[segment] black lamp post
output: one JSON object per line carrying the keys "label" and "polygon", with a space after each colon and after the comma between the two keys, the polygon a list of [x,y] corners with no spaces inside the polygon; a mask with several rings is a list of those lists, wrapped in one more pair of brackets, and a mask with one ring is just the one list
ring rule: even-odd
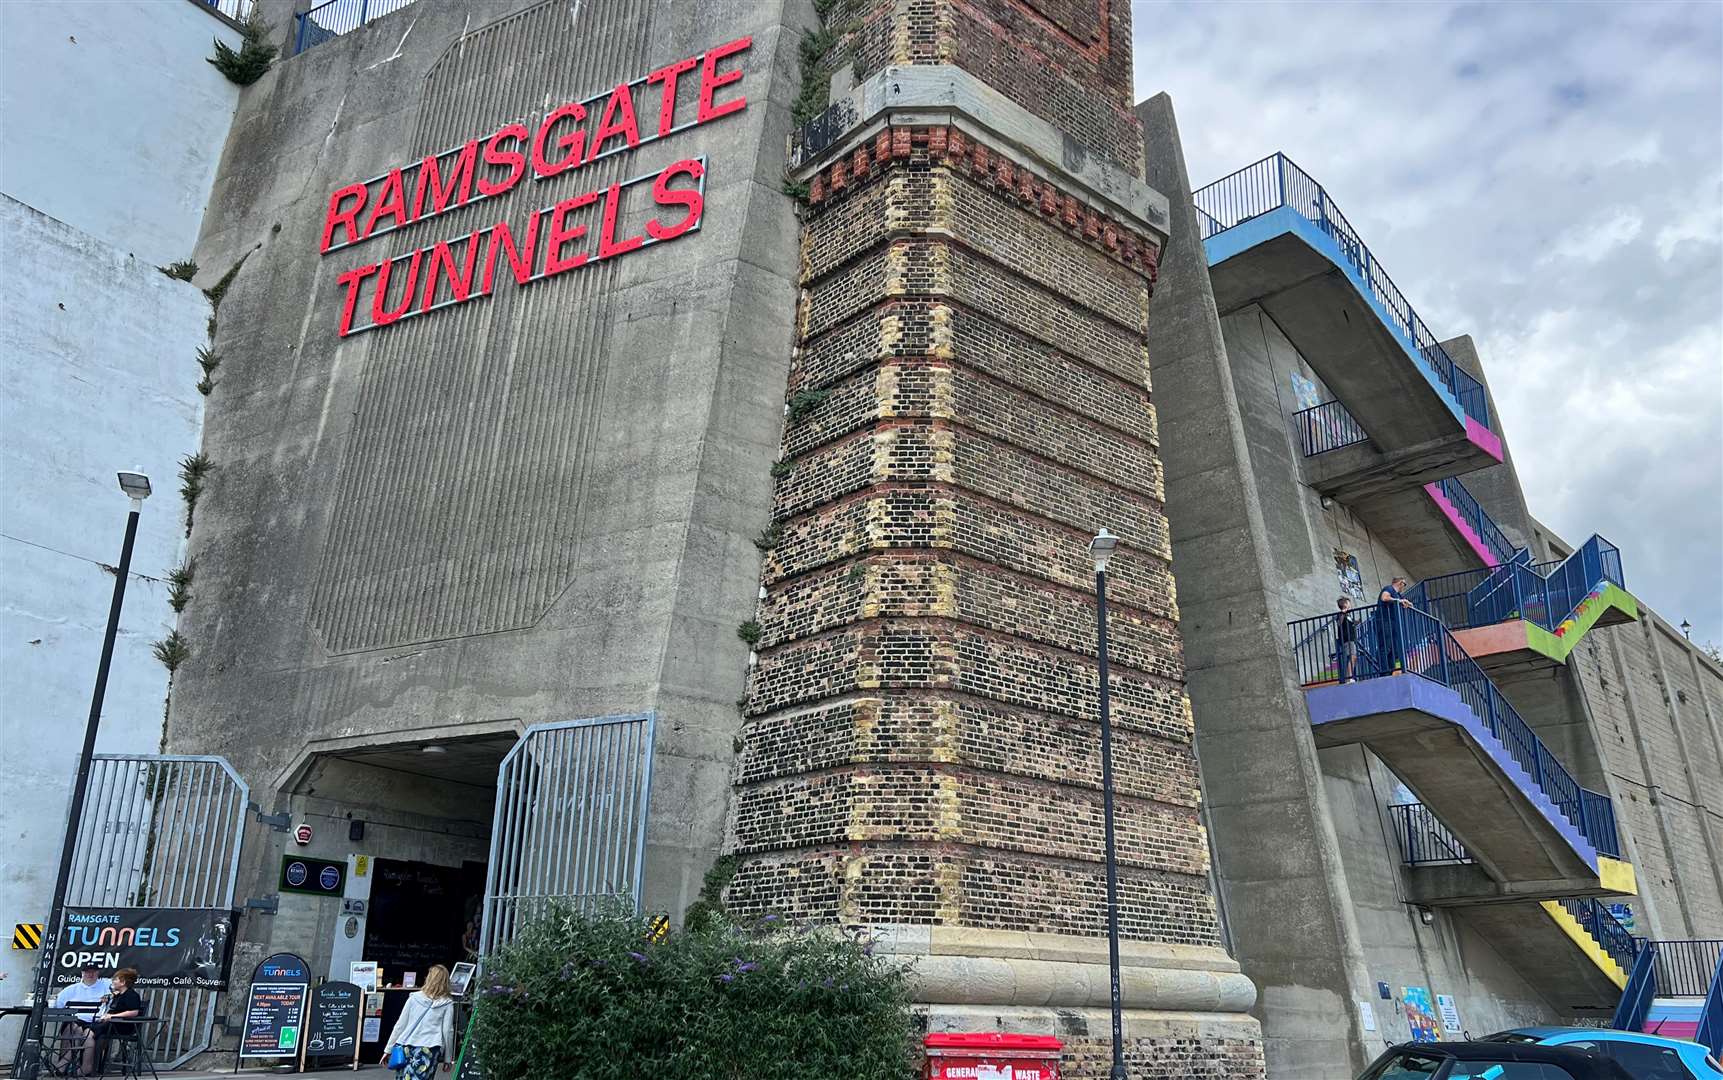
{"label": "black lamp post", "polygon": [[1104,528],[1091,541],[1090,552],[1094,560],[1096,580],[1098,641],[1099,701],[1101,737],[1110,980],[1113,1060],[1109,1080],[1128,1080],[1123,1055],[1122,1013],[1117,891],[1117,873],[1114,816],[1114,789],[1112,760],[1105,583],[1107,564],[1119,539]]}
{"label": "black lamp post", "polygon": [[93,753],[142,504],[152,491],[148,476],[140,472],[123,471],[117,474],[120,488],[132,501],[115,581],[87,725],[67,819],[67,824],[53,897],[41,947],[31,1011],[27,1020],[19,1074],[22,1080],[36,1080],[40,1070],[43,1029],[76,840],[86,798]]}

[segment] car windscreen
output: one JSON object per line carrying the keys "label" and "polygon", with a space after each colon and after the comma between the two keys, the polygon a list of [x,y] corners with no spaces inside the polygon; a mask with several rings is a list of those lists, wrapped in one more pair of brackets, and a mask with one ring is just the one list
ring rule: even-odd
{"label": "car windscreen", "polygon": [[1446,1080],[1575,1080],[1574,1075],[1559,1065],[1531,1062],[1456,1061]]}
{"label": "car windscreen", "polygon": [[1444,1055],[1436,1055],[1407,1050],[1391,1054],[1383,1059],[1361,1076],[1358,1080],[1427,1080],[1435,1075],[1449,1059]]}

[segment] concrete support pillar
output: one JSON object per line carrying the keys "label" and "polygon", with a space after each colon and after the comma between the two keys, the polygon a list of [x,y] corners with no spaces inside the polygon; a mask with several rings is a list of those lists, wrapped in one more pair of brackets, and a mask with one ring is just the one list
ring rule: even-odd
{"label": "concrete support pillar", "polygon": [[1654,807],[1659,834],[1658,839],[1669,865],[1681,918],[1680,929],[1669,926],[1666,922],[1652,926],[1656,936],[1664,938],[1686,938],[1695,935],[1694,920],[1687,901],[1682,862],[1672,839],[1672,828],[1667,807],[1663,803],[1660,787],[1656,782],[1657,774],[1652,768],[1641,722],[1641,708],[1635,686],[1622,656],[1619,642],[1614,635],[1608,635],[1608,640],[1615,673],[1623,688],[1629,729],[1647,786],[1648,796]]}
{"label": "concrete support pillar", "polygon": [[1189,690],[1199,718],[1197,738],[1203,759],[1205,795],[1235,954],[1261,990],[1267,1062],[1275,1080],[1319,1080],[1360,1072],[1380,1047],[1380,1038],[1366,1033],[1354,999],[1373,999],[1307,714],[1282,644],[1286,619],[1229,363],[1213,299],[1170,98],[1162,94],[1137,108],[1145,128],[1149,181],[1171,199],[1172,225],[1165,276],[1151,309],[1148,352],[1159,399],[1175,575],[1179,577]]}
{"label": "concrete support pillar", "polygon": [[[1687,783],[1692,805],[1698,821],[1701,840],[1705,847],[1710,874],[1720,905],[1723,905],[1723,848],[1719,845],[1717,830],[1712,821],[1712,809],[1708,806],[1694,766],[1694,757],[1684,730],[1679,694],[1670,677],[1657,636],[1661,631],[1654,616],[1647,616],[1640,623],[1659,683]],[[1706,701],[1704,710],[1709,714],[1709,705]]]}

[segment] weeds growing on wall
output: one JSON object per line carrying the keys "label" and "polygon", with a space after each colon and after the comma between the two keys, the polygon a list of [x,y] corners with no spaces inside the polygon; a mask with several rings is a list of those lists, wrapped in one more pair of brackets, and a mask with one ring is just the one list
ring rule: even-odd
{"label": "weeds growing on wall", "polygon": [[164,665],[171,675],[190,657],[190,650],[185,638],[175,629],[167,637],[152,644],[152,652],[156,659]]}
{"label": "weeds growing on wall", "polygon": [[737,629],[738,637],[751,647],[755,646],[761,638],[763,631],[761,624],[756,620],[749,620],[740,624]]}
{"label": "weeds growing on wall", "polygon": [[212,467],[210,459],[200,451],[181,459],[179,474],[181,481],[180,493],[185,506],[186,526],[186,534],[190,536],[197,502],[203,490],[203,481]]}
{"label": "weeds growing on wall", "polygon": [[188,559],[185,563],[168,571],[166,578],[168,586],[168,600],[173,611],[180,612],[186,607],[192,596],[190,590],[195,574],[195,560]]}
{"label": "weeds growing on wall", "polygon": [[169,277],[181,281],[190,282],[198,272],[200,266],[193,260],[181,260],[157,268],[160,272]]}
{"label": "weeds growing on wall", "polygon": [[916,1074],[915,1030],[904,973],[898,964],[872,955],[867,941],[833,932],[792,928],[773,916],[744,927],[723,920],[685,929],[653,942],[649,917],[625,913],[586,915],[560,907],[538,918],[492,960],[477,998],[472,1046],[486,1075],[510,1077],[580,1076],[584,1080],[784,1080],[823,1076],[848,1080],[908,1080]]}
{"label": "weeds growing on wall", "polygon": [[255,7],[252,14],[241,26],[242,41],[240,50],[235,50],[217,38],[214,43],[215,56],[205,59],[231,81],[240,86],[247,86],[255,82],[267,72],[279,52],[275,46],[267,42],[267,29]]}
{"label": "weeds growing on wall", "polygon": [[792,395],[787,402],[787,416],[790,423],[799,422],[831,396],[831,390],[801,390]]}

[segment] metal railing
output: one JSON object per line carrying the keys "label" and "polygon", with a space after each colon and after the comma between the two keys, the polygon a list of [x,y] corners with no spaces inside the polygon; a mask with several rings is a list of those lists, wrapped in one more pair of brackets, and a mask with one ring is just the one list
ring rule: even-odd
{"label": "metal railing", "polygon": [[1487,428],[1492,427],[1483,385],[1454,363],[1322,187],[1281,152],[1275,154],[1193,192],[1204,240],[1284,205],[1316,225],[1336,243],[1343,257],[1356,268],[1372,298],[1384,309],[1391,324],[1402,333],[1439,380],[1458,400],[1465,414]]}
{"label": "metal railing", "polygon": [[1605,812],[1608,796],[1583,789],[1437,618],[1419,609],[1389,603],[1295,621],[1289,625],[1294,662],[1301,682],[1306,687],[1402,674],[1419,676],[1452,688],[1563,816],[1567,818],[1599,853],[1616,857],[1620,851],[1613,811]]}
{"label": "metal railing", "polygon": [[415,0],[328,0],[296,16],[295,55],[333,38],[357,29],[373,19],[383,16],[411,4]]}
{"label": "metal railing", "polygon": [[1404,864],[1411,866],[1438,864],[1467,864],[1475,862],[1458,838],[1421,803],[1389,805],[1389,810],[1394,819],[1395,831]]}
{"label": "metal railing", "polygon": [[255,5],[255,0],[196,0],[202,5],[237,23],[244,23],[250,15]]}
{"label": "metal railing", "polygon": [[1625,975],[1631,971],[1638,952],[1644,943],[1632,935],[1619,921],[1604,903],[1592,898],[1565,898],[1558,901],[1581,925],[1620,968]]}
{"label": "metal railing", "polygon": [[1723,953],[1723,940],[1715,939],[1693,940],[1657,940],[1656,987],[1658,996],[1681,996],[1702,997],[1707,994]]}
{"label": "metal railing", "polygon": [[1424,579],[1405,593],[1414,605],[1434,616],[1452,629],[1466,629],[1521,618],[1554,633],[1583,603],[1608,582],[1625,588],[1620,551],[1616,546],[1596,534],[1565,560],[1532,565],[1524,548],[1500,566]]}
{"label": "metal railing", "polygon": [[1455,508],[1467,525],[1471,527],[1495,560],[1495,565],[1505,564],[1515,555],[1516,549],[1513,544],[1457,477],[1447,477],[1437,482],[1437,487]]}
{"label": "metal railing", "polygon": [[1299,434],[1304,456],[1309,457],[1368,441],[1368,436],[1352,415],[1337,401],[1329,401],[1293,414],[1294,425]]}

